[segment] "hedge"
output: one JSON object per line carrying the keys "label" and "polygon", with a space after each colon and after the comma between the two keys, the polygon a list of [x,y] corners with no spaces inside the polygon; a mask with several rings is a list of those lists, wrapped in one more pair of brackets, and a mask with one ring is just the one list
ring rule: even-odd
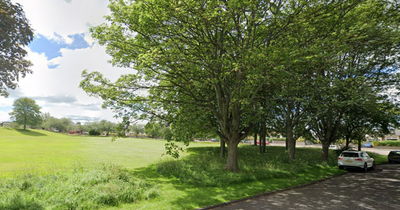
{"label": "hedge", "polygon": [[375,146],[393,146],[400,147],[400,141],[397,141],[390,140],[386,141],[374,141],[373,144]]}

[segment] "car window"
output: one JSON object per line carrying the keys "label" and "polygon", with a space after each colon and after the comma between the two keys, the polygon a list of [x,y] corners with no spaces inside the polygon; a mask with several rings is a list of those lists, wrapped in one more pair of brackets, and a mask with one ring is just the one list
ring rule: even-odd
{"label": "car window", "polygon": [[342,156],[345,157],[359,157],[358,153],[342,153]]}

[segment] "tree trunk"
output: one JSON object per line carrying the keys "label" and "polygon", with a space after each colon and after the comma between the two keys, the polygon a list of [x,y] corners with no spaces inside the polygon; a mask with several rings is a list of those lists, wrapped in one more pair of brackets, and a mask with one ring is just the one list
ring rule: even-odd
{"label": "tree trunk", "polygon": [[349,148],[350,138],[349,136],[346,136],[346,144],[345,148],[348,149]]}
{"label": "tree trunk", "polygon": [[295,152],[296,142],[293,136],[293,126],[289,111],[288,113],[287,111],[286,116],[286,150],[288,151],[288,155],[290,160],[294,160],[295,158]]}
{"label": "tree trunk", "polygon": [[228,154],[227,163],[225,167],[225,169],[233,172],[237,172],[239,171],[238,160],[238,143],[234,142],[235,141],[231,141],[227,143],[228,149]]}
{"label": "tree trunk", "polygon": [[291,128],[287,127],[286,140],[287,141],[288,155],[290,160],[294,160],[295,158],[295,152],[296,142],[293,136],[293,130]]}
{"label": "tree trunk", "polygon": [[289,142],[288,141],[288,137],[286,137],[285,140],[285,150],[288,151],[288,146]]}
{"label": "tree trunk", "polygon": [[361,151],[361,139],[358,139],[358,151]]}
{"label": "tree trunk", "polygon": [[223,139],[220,139],[220,157],[223,158],[225,157],[225,143]]}
{"label": "tree trunk", "polygon": [[324,140],[322,143],[322,160],[326,162],[328,161],[328,158],[330,142],[329,140]]}
{"label": "tree trunk", "polygon": [[266,151],[266,134],[263,135],[262,144],[262,153],[265,153]]}
{"label": "tree trunk", "polygon": [[23,129],[26,130],[26,124],[27,120],[26,117],[24,118]]}
{"label": "tree trunk", "polygon": [[264,126],[261,127],[260,136],[260,148],[259,146],[260,150],[260,153],[265,153],[265,145],[266,141],[265,143],[266,135],[266,127]]}
{"label": "tree trunk", "polygon": [[257,146],[257,135],[258,135],[256,131],[254,134],[254,146]]}

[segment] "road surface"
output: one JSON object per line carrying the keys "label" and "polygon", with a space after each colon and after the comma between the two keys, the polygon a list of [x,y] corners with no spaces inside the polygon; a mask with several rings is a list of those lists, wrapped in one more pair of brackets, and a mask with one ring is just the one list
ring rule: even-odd
{"label": "road surface", "polygon": [[354,171],[314,184],[303,187],[297,188],[275,193],[268,194],[218,207],[208,209],[216,210],[299,210],[312,210],[316,209],[327,210],[359,210],[357,209],[373,210],[400,209],[400,164],[387,164],[377,166],[377,169],[366,173]]}

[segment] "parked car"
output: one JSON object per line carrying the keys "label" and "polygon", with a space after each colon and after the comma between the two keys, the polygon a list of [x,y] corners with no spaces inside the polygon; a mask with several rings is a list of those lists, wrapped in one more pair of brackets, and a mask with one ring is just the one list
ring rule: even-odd
{"label": "parked car", "polygon": [[[269,141],[267,139],[265,142],[265,145],[269,145]],[[260,145],[260,140],[257,140],[257,145]]]}
{"label": "parked car", "polygon": [[329,149],[338,150],[339,148],[339,146],[337,145],[331,145],[330,144]]}
{"label": "parked car", "polygon": [[362,147],[371,148],[373,148],[373,146],[372,142],[367,142],[363,144]]}
{"label": "parked car", "polygon": [[344,151],[339,155],[338,160],[338,165],[339,169],[345,169],[356,168],[361,169],[365,172],[367,172],[369,168],[370,169],[374,169],[375,167],[375,162],[373,158],[369,156],[366,152],[360,151]]}
{"label": "parked car", "polygon": [[389,163],[400,162],[400,150],[396,150],[394,151],[390,151],[388,155],[388,161]]}

